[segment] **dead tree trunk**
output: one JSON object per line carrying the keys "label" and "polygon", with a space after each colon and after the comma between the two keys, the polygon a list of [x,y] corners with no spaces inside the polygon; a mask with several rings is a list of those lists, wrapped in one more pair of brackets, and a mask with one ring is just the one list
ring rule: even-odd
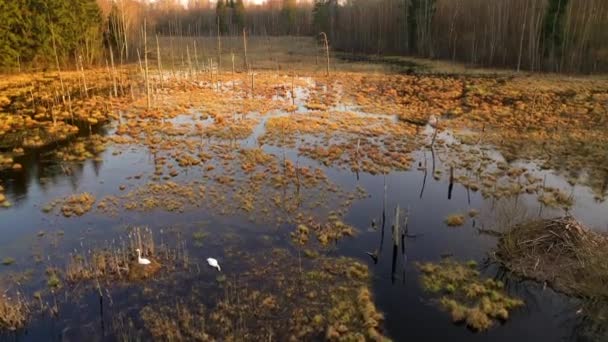
{"label": "dead tree trunk", "polygon": [[81,55],[78,55],[78,62],[80,69],[81,75],[83,82],[83,87],[85,95],[87,98],[89,97],[88,93],[88,89],[86,81],[86,76],[84,71],[83,60]]}
{"label": "dead tree trunk", "polygon": [[244,57],[244,67],[247,72],[248,72],[249,68],[248,62],[247,51],[247,45],[246,30],[247,29],[243,28],[243,39]]}
{"label": "dead tree trunk", "polygon": [[144,18],[143,37],[144,35],[144,55],[145,77],[145,81],[147,97],[147,108],[150,109],[151,107],[151,99],[150,88],[149,79],[148,64],[148,60],[147,53],[148,55],[147,44],[147,25],[146,18]]}
{"label": "dead tree trunk", "polygon": [[159,44],[158,35],[156,35],[156,40],[157,56],[158,72],[159,70],[160,83],[162,89],[163,87],[163,77],[161,60],[160,49]]}
{"label": "dead tree trunk", "polygon": [[117,88],[116,73],[114,61],[114,57],[113,53],[112,46],[110,43],[109,45],[110,59],[111,63],[112,73],[112,80],[114,92],[114,96],[117,97]]}
{"label": "dead tree trunk", "polygon": [[50,25],[52,44],[55,57],[56,65],[57,70],[59,78],[62,91],[62,98],[64,105],[65,103],[65,89],[61,72],[58,56],[55,39],[54,32],[52,25]]}
{"label": "dead tree trunk", "polygon": [[517,67],[517,72],[519,72],[521,67],[521,63],[523,50],[523,46],[524,36],[526,28],[527,18],[528,4],[529,3],[525,2],[525,8],[523,17],[524,23],[523,21],[522,29],[520,37],[519,48],[518,58]]}
{"label": "dead tree trunk", "polygon": [[320,33],[323,39],[325,48],[326,56],[326,76],[329,76],[329,62],[330,64],[329,56],[329,52],[327,35],[323,32]]}
{"label": "dead tree trunk", "polygon": [[219,76],[221,69],[221,40],[220,23],[220,19],[218,15],[217,22],[217,44],[218,64],[218,71],[217,69],[218,76]]}

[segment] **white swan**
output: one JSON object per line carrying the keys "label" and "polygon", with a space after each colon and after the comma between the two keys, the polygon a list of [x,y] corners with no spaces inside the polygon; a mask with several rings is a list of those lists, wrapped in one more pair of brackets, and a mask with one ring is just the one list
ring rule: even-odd
{"label": "white swan", "polygon": [[222,271],[221,270],[220,266],[217,260],[213,258],[207,258],[207,260],[208,264],[212,267],[217,268],[218,271]]}
{"label": "white swan", "polygon": [[146,258],[142,258],[141,255],[141,251],[140,249],[136,249],[136,251],[138,254],[138,263],[142,265],[148,265],[152,262],[150,260]]}
{"label": "white swan", "polygon": [[431,115],[428,120],[428,123],[431,127],[436,128],[438,124],[439,120],[435,115]]}

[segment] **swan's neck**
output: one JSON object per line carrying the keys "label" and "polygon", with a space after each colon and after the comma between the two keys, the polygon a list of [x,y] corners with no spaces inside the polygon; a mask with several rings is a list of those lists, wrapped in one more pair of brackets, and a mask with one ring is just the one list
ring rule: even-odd
{"label": "swan's neck", "polygon": [[138,259],[142,260],[141,259],[141,251],[139,250],[137,251],[138,255]]}

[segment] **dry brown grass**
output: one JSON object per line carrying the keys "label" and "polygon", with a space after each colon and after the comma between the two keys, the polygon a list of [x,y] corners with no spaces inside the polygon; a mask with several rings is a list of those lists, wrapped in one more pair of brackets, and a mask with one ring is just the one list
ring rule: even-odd
{"label": "dry brown grass", "polygon": [[29,313],[28,305],[23,298],[18,294],[15,299],[4,295],[0,296],[0,331],[14,331],[23,328],[28,321]]}

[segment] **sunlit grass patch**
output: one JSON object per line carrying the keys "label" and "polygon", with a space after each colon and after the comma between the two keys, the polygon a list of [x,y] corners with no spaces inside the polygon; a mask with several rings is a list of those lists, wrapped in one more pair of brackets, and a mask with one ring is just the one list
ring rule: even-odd
{"label": "sunlit grass patch", "polygon": [[423,288],[429,292],[441,296],[440,305],[449,312],[454,322],[465,322],[467,326],[474,330],[479,331],[487,330],[497,321],[504,321],[508,319],[510,311],[525,304],[520,300],[509,296],[504,290],[504,285],[500,280],[483,279],[476,269],[477,265],[474,261],[463,264],[454,261],[449,258],[438,263],[421,263],[417,265],[422,274],[420,279]]}
{"label": "sunlit grass patch", "polygon": [[448,216],[447,216],[445,220],[444,219],[445,224],[451,227],[455,227],[462,226],[465,222],[465,216],[461,214],[452,214]]}
{"label": "sunlit grass patch", "polygon": [[9,297],[5,291],[4,293],[0,294],[0,332],[13,331],[21,329],[25,327],[29,319],[30,312],[27,301],[19,294],[14,297]]}
{"label": "sunlit grass patch", "polygon": [[544,187],[542,194],[539,195],[538,200],[543,204],[550,207],[557,208],[570,208],[574,204],[574,200],[572,195],[566,193],[558,188]]}
{"label": "sunlit grass patch", "polygon": [[84,193],[71,195],[64,200],[62,204],[61,209],[62,214],[66,217],[77,216],[81,216],[91,210],[96,200],[95,196],[86,192]]}
{"label": "sunlit grass patch", "polygon": [[299,224],[291,234],[292,240],[295,244],[302,245],[307,245],[311,235],[316,237],[316,240],[320,246],[327,247],[332,243],[336,242],[345,237],[351,237],[357,234],[357,230],[353,227],[343,222],[341,218],[336,213],[330,213],[325,223],[321,223],[310,220],[303,224]]}

